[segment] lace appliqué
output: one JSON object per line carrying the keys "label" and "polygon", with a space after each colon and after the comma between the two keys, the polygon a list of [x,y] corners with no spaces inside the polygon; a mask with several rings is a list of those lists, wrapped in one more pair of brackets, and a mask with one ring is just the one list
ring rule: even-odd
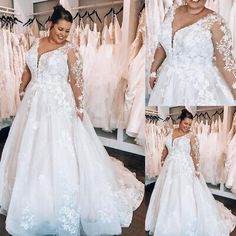
{"label": "lace appliqu\u00e9", "polygon": [[36,221],[35,217],[31,212],[29,207],[26,207],[23,211],[23,213],[21,223],[20,225],[26,230],[29,230],[33,228],[36,224],[36,222],[34,221]]}
{"label": "lace appliqu\u00e9", "polygon": [[[235,83],[234,81],[231,88],[236,89],[236,64],[235,60],[233,56],[233,42],[230,30],[229,29],[226,24],[225,20],[223,18],[216,14],[211,14],[207,19],[207,21],[205,25],[206,28],[210,30],[213,25],[218,22],[220,26],[220,30],[223,34],[223,35],[220,41],[216,43],[216,50],[222,55],[222,59],[224,63],[224,70],[232,73],[235,79]],[[216,57],[214,57],[214,60],[216,60]]]}
{"label": "lace appliqu\u00e9", "polygon": [[195,170],[198,172],[200,172],[200,161],[199,163],[200,158],[199,145],[199,141],[197,137],[198,136],[193,135],[191,138],[191,153],[195,167]]}
{"label": "lace appliqu\u00e9", "polygon": [[67,194],[66,194],[62,197],[63,201],[63,206],[59,211],[59,217],[58,219],[61,224],[62,229],[67,232],[68,232],[72,235],[78,235],[78,232],[80,232],[80,212],[77,204],[78,200],[77,199],[78,194],[76,191],[75,193]]}
{"label": "lace appliqu\u00e9", "polygon": [[72,79],[71,77],[69,81],[72,82],[72,80],[75,80],[74,86],[78,89],[80,90],[80,94],[75,94],[76,101],[77,107],[77,111],[81,113],[83,113],[84,109],[84,87],[83,72],[83,68],[82,59],[78,49],[75,49],[75,51],[76,61],[72,64],[69,65],[70,71],[70,76],[74,78]]}

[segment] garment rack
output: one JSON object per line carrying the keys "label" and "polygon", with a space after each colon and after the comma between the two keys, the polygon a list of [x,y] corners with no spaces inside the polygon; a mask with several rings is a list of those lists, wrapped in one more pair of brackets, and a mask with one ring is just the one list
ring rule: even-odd
{"label": "garment rack", "polygon": [[[125,3],[122,1],[114,1],[112,2],[104,3],[90,4],[92,5],[80,6],[71,8],[72,11],[85,9],[94,8],[109,6],[115,5],[119,5]],[[51,10],[49,11],[39,12],[28,15],[28,17],[32,16],[45,15],[51,14],[53,11]]]}
{"label": "garment rack", "polygon": [[8,14],[15,15],[16,14],[14,9],[12,8],[1,6],[0,7],[0,13]]}
{"label": "garment rack", "polygon": [[95,8],[109,6],[115,5],[119,5],[125,3],[122,1],[111,1],[113,2],[103,3],[98,3],[85,6],[81,6],[72,8],[72,10],[79,10],[84,9]]}

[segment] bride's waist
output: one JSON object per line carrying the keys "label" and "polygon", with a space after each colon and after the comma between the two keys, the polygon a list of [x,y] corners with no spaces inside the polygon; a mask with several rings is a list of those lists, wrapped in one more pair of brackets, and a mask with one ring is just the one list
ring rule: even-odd
{"label": "bride's waist", "polygon": [[48,79],[48,78],[46,79],[32,78],[30,82],[31,87],[32,86],[45,87],[56,87],[60,86],[64,87],[68,87],[69,85],[68,81],[64,80],[56,79],[57,78]]}
{"label": "bride's waist", "polygon": [[204,58],[199,57],[193,58],[185,58],[182,56],[177,57],[179,56],[172,57],[174,56],[170,56],[166,58],[165,64],[169,65],[169,66],[181,68],[188,67],[199,67],[204,68],[209,67],[213,67],[215,66],[212,60]]}

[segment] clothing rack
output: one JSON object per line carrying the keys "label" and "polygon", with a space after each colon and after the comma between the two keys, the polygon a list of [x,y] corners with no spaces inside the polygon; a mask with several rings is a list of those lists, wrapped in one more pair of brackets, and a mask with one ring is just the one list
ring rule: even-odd
{"label": "clothing rack", "polygon": [[[80,6],[71,8],[72,11],[86,9],[95,8],[108,6],[119,5],[125,3],[122,1],[114,1],[112,2],[104,3],[90,4],[92,5]],[[39,12],[28,15],[29,17],[33,16],[44,15],[50,14],[54,11],[51,10],[49,11],[47,11]]]}
{"label": "clothing rack", "polygon": [[125,3],[122,1],[114,1],[106,3],[101,3],[93,4],[85,6],[74,7],[70,10],[79,10],[84,9],[95,8],[108,6],[119,5]]}
{"label": "clothing rack", "polygon": [[12,8],[1,6],[0,7],[0,13],[8,14],[15,15],[16,14],[14,9]]}

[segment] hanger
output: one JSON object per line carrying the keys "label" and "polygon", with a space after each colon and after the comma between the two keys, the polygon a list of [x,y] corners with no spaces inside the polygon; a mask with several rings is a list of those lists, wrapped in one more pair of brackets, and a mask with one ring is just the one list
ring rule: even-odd
{"label": "hanger", "polygon": [[92,10],[94,11],[88,15],[91,16],[92,16],[94,13],[100,22],[101,24],[102,22],[96,10]]}
{"label": "hanger", "polygon": [[120,8],[121,9],[114,13],[117,15],[123,11],[123,6]]}
{"label": "hanger", "polygon": [[33,22],[33,18],[30,18],[27,22],[22,25],[25,26],[26,26],[32,23]]}
{"label": "hanger", "polygon": [[107,12],[104,16],[104,18],[112,13],[115,14],[116,14],[114,8],[113,7],[108,11],[110,12]]}
{"label": "hanger", "polygon": [[48,17],[44,24],[45,24],[50,21],[50,16],[48,16]]}
{"label": "hanger", "polygon": [[145,2],[144,2],[142,7],[140,11],[140,14],[142,12],[145,7]]}
{"label": "hanger", "polygon": [[91,16],[90,16],[88,11],[86,11],[83,16],[81,16],[82,19],[87,16],[87,18],[88,16],[93,23],[94,21]]}
{"label": "hanger", "polygon": [[79,15],[79,19],[81,19],[82,18],[79,12],[80,11],[78,11],[73,19],[75,20]]}
{"label": "hanger", "polygon": [[13,18],[15,24],[17,24],[17,22],[24,24],[23,23],[23,22],[16,17]]}

